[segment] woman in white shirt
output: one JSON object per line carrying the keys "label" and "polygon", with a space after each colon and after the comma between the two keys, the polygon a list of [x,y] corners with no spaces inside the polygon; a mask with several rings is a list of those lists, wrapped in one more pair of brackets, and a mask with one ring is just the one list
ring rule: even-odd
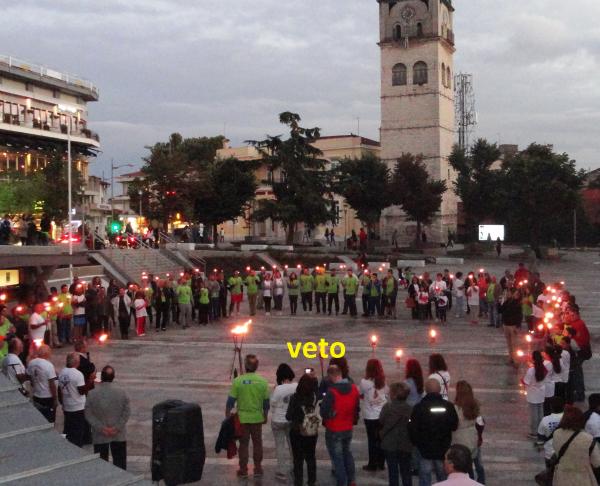
{"label": "woman in white shirt", "polygon": [[537,432],[539,424],[543,417],[543,407],[545,399],[548,370],[546,366],[541,352],[536,350],[532,354],[532,365],[527,371],[522,381],[526,388],[527,397],[527,401],[529,405],[530,417],[530,431],[529,436],[534,440],[537,436]]}
{"label": "woman in white shirt", "polygon": [[[566,398],[566,388],[568,380],[569,370],[568,365],[565,372],[562,354],[563,350],[558,346],[548,344],[543,355],[544,359],[544,364],[548,370],[546,390],[544,405],[544,416],[552,414],[551,398],[555,396],[559,396],[564,399]],[[570,363],[570,355],[565,350],[566,358]]]}
{"label": "woman in white shirt", "polygon": [[272,297],[273,295],[273,290],[274,286],[271,274],[267,272],[264,276],[264,279],[262,283],[262,293],[266,315],[269,316],[270,314]]}
{"label": "woman in white shirt", "polygon": [[363,400],[363,416],[367,434],[368,444],[368,453],[369,459],[367,465],[363,466],[364,470],[369,471],[384,470],[385,457],[381,447],[381,440],[379,434],[380,426],[379,417],[382,409],[388,398],[389,390],[386,384],[384,371],[381,362],[377,359],[373,358],[368,360],[366,367],[365,376],[361,381],[359,387],[360,393]]}
{"label": "woman in white shirt", "polygon": [[433,378],[440,383],[442,397],[446,400],[448,400],[450,381],[450,375],[445,360],[441,354],[435,353],[429,356],[429,370],[430,374],[427,379]]}
{"label": "woman in white shirt", "polygon": [[276,380],[277,384],[270,398],[271,426],[274,438],[276,453],[277,465],[276,478],[282,480],[287,480],[291,467],[290,427],[290,423],[286,419],[286,414],[291,396],[295,393],[297,387],[297,383],[293,383],[295,376],[293,371],[289,365],[281,363],[276,372]]}
{"label": "woman in white shirt", "polygon": [[282,315],[283,306],[284,290],[286,283],[278,269],[277,271],[275,269],[273,278],[274,288],[274,310],[279,312],[279,315]]}
{"label": "woman in white shirt", "polygon": [[470,285],[467,290],[467,302],[470,309],[471,323],[474,324],[479,324],[479,303],[480,305],[479,296],[479,287],[475,278],[473,278]]}

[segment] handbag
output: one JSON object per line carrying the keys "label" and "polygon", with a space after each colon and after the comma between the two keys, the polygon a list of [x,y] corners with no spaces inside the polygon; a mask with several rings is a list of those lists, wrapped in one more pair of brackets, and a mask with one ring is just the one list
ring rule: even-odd
{"label": "handbag", "polygon": [[405,302],[406,308],[411,309],[415,308],[416,307],[416,303],[414,299],[411,297],[407,297],[405,300]]}
{"label": "handbag", "polygon": [[549,461],[547,468],[536,475],[534,479],[538,485],[543,486],[552,486],[553,482],[554,475],[555,469],[571,443],[579,433],[581,431],[575,431],[572,435],[563,445],[560,450],[558,454],[554,454]]}

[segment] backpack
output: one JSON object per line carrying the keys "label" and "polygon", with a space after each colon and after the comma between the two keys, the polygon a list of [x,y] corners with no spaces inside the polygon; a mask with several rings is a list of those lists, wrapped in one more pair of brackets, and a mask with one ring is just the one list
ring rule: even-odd
{"label": "backpack", "polygon": [[310,437],[318,435],[319,423],[322,421],[316,409],[316,404],[312,406],[302,406],[302,410],[304,414],[304,417],[299,429],[300,435],[303,436],[310,436]]}

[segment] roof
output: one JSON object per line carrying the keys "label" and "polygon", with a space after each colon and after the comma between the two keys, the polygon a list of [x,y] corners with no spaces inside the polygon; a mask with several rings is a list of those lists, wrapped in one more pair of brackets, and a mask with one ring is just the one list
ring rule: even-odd
{"label": "roof", "polygon": [[77,447],[66,440],[17,389],[4,375],[0,373],[0,408],[2,416],[0,423],[0,483],[10,483],[15,485],[40,486],[75,484],[82,484],[83,477],[87,486],[150,485],[150,481],[135,476],[100,459],[98,455]]}
{"label": "roof", "polygon": [[128,173],[122,174],[117,177],[133,177],[133,178],[137,177],[141,177],[145,176],[145,173],[143,171],[139,170],[139,171]]}
{"label": "roof", "polygon": [[325,136],[321,136],[318,140],[336,139],[351,138],[360,138],[361,145],[368,145],[380,147],[380,142],[364,137],[359,136],[352,133],[348,135],[337,135]]}

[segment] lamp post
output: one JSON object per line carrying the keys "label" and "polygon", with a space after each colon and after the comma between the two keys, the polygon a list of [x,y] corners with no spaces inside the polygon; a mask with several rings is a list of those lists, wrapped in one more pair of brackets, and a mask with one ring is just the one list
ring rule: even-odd
{"label": "lamp post", "polygon": [[125,167],[134,167],[133,164],[124,164],[116,166],[114,165],[114,161],[115,160],[111,159],[111,221],[115,220],[114,219],[114,171],[115,169],[119,169]]}
{"label": "lamp post", "polygon": [[347,251],[347,218],[348,206],[345,202],[343,207],[344,217],[344,247]]}
{"label": "lamp post", "polygon": [[[143,192],[140,188],[140,190],[138,190],[139,202],[139,209],[140,223],[140,227],[141,229],[142,220],[143,219],[142,212],[142,198]],[[140,232],[141,234],[141,230],[140,229]]]}

